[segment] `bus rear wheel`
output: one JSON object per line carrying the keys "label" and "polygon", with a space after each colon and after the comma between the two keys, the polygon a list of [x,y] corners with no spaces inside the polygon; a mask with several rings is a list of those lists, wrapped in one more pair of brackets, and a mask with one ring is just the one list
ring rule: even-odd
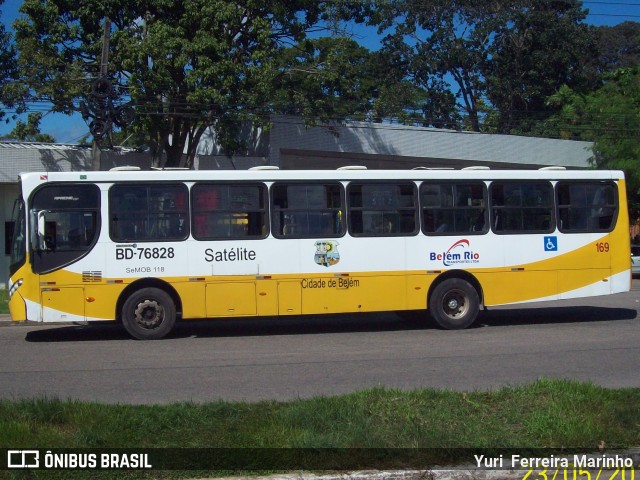
{"label": "bus rear wheel", "polygon": [[439,326],[445,329],[463,329],[468,327],[474,323],[479,313],[479,298],[478,293],[474,287],[468,282],[460,278],[450,278],[437,285],[432,293],[429,304],[429,310],[433,318]]}
{"label": "bus rear wheel", "polygon": [[122,308],[122,322],[127,332],[136,339],[143,340],[149,340],[160,339],[164,337],[173,329],[176,319],[176,308],[174,303],[170,296],[163,290],[156,288],[143,288],[135,292],[127,298]]}

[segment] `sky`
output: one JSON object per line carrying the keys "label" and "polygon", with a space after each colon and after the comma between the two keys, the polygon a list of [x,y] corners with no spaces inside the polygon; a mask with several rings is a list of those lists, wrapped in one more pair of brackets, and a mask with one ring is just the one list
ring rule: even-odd
{"label": "sky", "polygon": [[[613,26],[626,21],[640,22],[640,0],[598,0],[590,1],[583,1],[584,7],[590,11],[586,19],[587,23],[598,26]],[[41,123],[41,132],[51,134],[58,143],[75,144],[81,138],[88,133],[89,128],[79,114],[71,116],[50,113],[45,115]],[[353,32],[356,40],[371,50],[375,50],[380,45],[378,36],[375,29],[358,25],[353,27]],[[18,10],[23,0],[6,0],[0,6],[1,15],[0,19],[4,24],[7,31],[12,31],[11,24],[19,14]],[[0,126],[0,136],[7,134],[13,129],[15,122],[6,123],[2,122]],[[43,111],[42,105],[38,105],[36,110]],[[26,122],[26,114],[21,119]]]}

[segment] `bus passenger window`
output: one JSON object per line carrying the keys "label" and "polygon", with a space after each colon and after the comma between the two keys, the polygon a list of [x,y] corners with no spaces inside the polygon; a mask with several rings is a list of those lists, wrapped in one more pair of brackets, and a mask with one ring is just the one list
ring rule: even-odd
{"label": "bus passenger window", "polygon": [[249,183],[207,183],[201,182],[194,185],[191,192],[193,209],[192,225],[193,237],[198,240],[251,239],[265,238],[267,232],[267,217],[266,204],[267,190],[265,184]]}
{"label": "bus passenger window", "polygon": [[185,240],[188,234],[188,223],[184,220],[188,217],[187,186],[181,183],[161,184],[155,183],[141,184],[121,183],[113,185],[109,191],[110,225],[110,235],[112,240],[119,242],[137,241],[148,242],[178,240]]}
{"label": "bus passenger window", "polygon": [[419,229],[417,218],[417,190],[415,184],[410,182],[360,183],[353,182],[348,186],[349,208],[349,232],[355,236],[406,236],[415,235]]}
{"label": "bus passenger window", "polygon": [[484,182],[437,182],[425,181],[420,188],[420,201],[422,213],[422,230],[426,235],[477,234],[487,233],[486,187]]}
{"label": "bus passenger window", "polygon": [[344,196],[341,185],[336,182],[328,183],[276,183],[271,188],[271,198],[273,214],[272,219],[272,232],[276,238],[315,238],[320,237],[333,238],[342,236],[344,232],[342,221],[344,209]]}
{"label": "bus passenger window", "polygon": [[557,214],[559,221],[558,229],[564,233],[572,233],[605,232],[613,229],[617,218],[618,208],[618,201],[615,184],[611,182],[579,181],[563,181],[556,184]]}
{"label": "bus passenger window", "polygon": [[494,232],[506,234],[536,233],[550,233],[555,228],[553,222],[553,203],[552,186],[550,182],[544,181],[494,181],[490,188],[490,202],[492,209],[492,222]]}

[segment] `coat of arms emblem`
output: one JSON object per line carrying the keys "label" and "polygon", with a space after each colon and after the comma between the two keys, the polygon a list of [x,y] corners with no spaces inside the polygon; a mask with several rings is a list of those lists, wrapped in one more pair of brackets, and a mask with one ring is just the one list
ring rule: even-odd
{"label": "coat of arms emblem", "polygon": [[327,267],[332,266],[338,263],[340,258],[340,255],[337,248],[339,242],[333,241],[316,241],[315,244],[316,250],[314,258],[315,262],[319,265]]}

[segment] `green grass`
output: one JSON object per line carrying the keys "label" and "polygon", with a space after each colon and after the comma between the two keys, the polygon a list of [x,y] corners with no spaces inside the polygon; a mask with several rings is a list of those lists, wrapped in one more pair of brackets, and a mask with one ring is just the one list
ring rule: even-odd
{"label": "green grass", "polygon": [[0,289],[0,314],[7,314],[9,313],[8,304],[8,293],[7,289]]}
{"label": "green grass", "polygon": [[[447,458],[453,461],[465,451],[460,449],[541,448],[594,450],[603,441],[608,448],[640,447],[640,389],[607,389],[584,383],[542,379],[528,386],[501,389],[496,391],[463,393],[426,389],[411,391],[375,388],[340,397],[324,397],[286,402],[179,404],[158,406],[105,405],[48,399],[0,401],[0,448],[154,448],[158,447],[203,448],[429,448],[449,449]],[[180,471],[153,472],[150,477],[185,477],[190,475]],[[74,472],[79,476],[107,478],[107,472]],[[38,478],[64,478],[63,472],[40,472]],[[145,475],[133,472],[132,477],[141,478]]]}

